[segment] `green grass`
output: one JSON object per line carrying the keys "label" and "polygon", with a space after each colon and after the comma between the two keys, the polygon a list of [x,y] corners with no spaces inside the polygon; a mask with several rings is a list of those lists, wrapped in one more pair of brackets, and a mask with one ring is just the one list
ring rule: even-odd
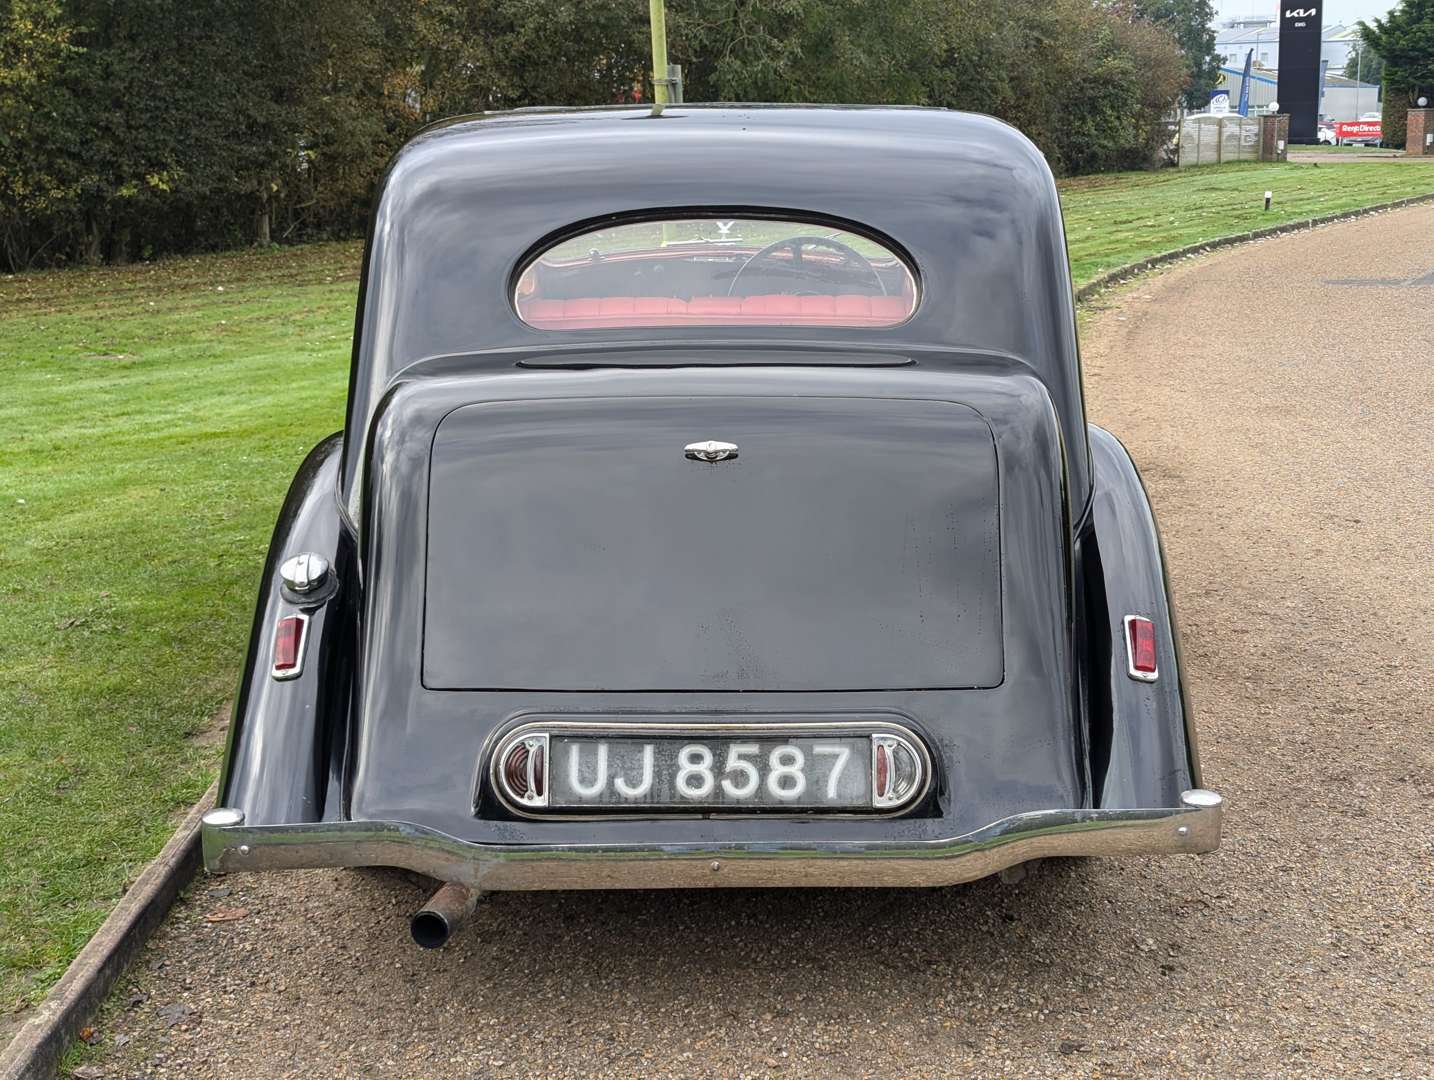
{"label": "green grass", "polygon": [[[1434,191],[1434,168],[1419,162],[1347,161],[1342,158],[1330,162],[1273,164],[1251,163],[1079,178],[1061,184],[1072,271],[1078,285],[1109,270],[1155,254],[1228,235]],[[1273,192],[1272,210],[1263,211],[1263,193]]]}
{"label": "green grass", "polygon": [[[202,257],[120,269],[41,273],[0,279],[0,754],[0,1015],[31,1002],[49,987],[215,773],[214,717],[235,685],[270,530],[293,469],[316,441],[341,425],[359,252],[357,244],[333,244],[265,253]],[[1259,226],[1434,191],[1434,169],[1374,162],[1324,165],[1248,165],[1082,179],[1062,184],[1072,261],[1078,281],[1160,251]],[[1275,191],[1275,210],[1260,209],[1265,189]]]}
{"label": "green grass", "polygon": [[199,797],[217,762],[210,718],[232,694],[267,540],[290,476],[314,441],[341,426],[359,247],[349,243],[282,252],[170,261],[147,267],[0,277],[0,649],[0,1014],[47,988],[103,919],[116,896],[173,830],[172,812]]}

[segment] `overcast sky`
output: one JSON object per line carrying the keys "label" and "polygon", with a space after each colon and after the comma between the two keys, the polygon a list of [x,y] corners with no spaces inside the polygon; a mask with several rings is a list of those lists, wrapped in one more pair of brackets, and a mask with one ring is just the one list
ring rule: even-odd
{"label": "overcast sky", "polygon": [[[1374,17],[1381,17],[1397,4],[1397,0],[1325,0],[1322,22],[1326,27],[1338,24],[1352,25],[1359,20],[1369,21]],[[1217,23],[1227,17],[1251,14],[1267,14],[1273,16],[1278,13],[1278,4],[1273,0],[1215,0],[1217,15]]]}

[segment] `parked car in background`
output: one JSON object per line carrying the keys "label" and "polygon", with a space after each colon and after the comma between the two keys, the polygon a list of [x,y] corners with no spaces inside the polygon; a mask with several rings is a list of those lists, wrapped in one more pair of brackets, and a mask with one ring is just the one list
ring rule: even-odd
{"label": "parked car in background", "polygon": [[1317,127],[1317,136],[1319,144],[1331,145],[1335,145],[1337,141],[1334,127],[1330,124],[1322,123]]}
{"label": "parked car in background", "polygon": [[366,251],[345,430],[316,447],[293,482],[266,566],[215,809],[203,821],[204,862],[214,872],[385,864],[446,882],[411,923],[415,940],[436,947],[464,920],[480,890],[827,885],[947,885],[1047,857],[1210,852],[1220,842],[1222,799],[1203,787],[1157,529],[1135,464],[1113,435],[1085,420],[1069,269],[1056,190],[1042,153],[1014,129],[991,118],[926,109],[671,106],[657,119],[641,109],[527,111],[446,121],[415,137],[385,175]]}

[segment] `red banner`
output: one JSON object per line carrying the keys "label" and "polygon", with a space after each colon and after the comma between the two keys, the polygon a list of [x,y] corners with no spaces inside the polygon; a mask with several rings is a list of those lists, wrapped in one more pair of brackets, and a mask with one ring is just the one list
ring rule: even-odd
{"label": "red banner", "polygon": [[1382,122],[1377,120],[1364,121],[1336,122],[1334,128],[1336,137],[1342,139],[1359,139],[1380,140],[1382,136]]}

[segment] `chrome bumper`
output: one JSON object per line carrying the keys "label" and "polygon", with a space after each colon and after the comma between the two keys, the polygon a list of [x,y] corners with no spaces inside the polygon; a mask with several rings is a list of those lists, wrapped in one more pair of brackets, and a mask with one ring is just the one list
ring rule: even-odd
{"label": "chrome bumper", "polygon": [[387,821],[245,826],[242,813],[233,809],[210,810],[201,825],[204,865],[213,872],[368,866],[398,867],[483,890],[515,890],[789,886],[940,886],[975,880],[1028,860],[1054,856],[1107,856],[1205,853],[1219,847],[1224,800],[1213,792],[1197,789],[1182,793],[1180,807],[1109,810],[1050,810],[1010,816],[962,837],[928,841],[833,842],[802,845],[506,845],[469,843],[419,825]]}

